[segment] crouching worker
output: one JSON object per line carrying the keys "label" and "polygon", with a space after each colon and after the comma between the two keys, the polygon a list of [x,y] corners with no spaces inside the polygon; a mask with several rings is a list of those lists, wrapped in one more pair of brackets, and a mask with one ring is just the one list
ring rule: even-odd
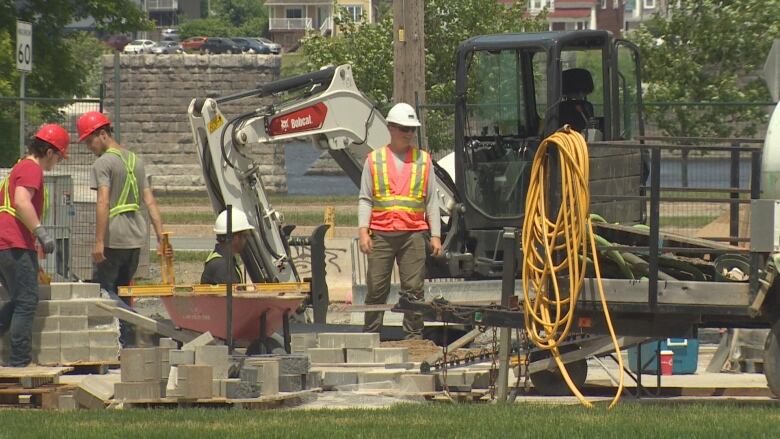
{"label": "crouching worker", "polygon": [[9,175],[0,185],[0,253],[0,281],[8,292],[10,300],[3,308],[0,332],[10,331],[11,356],[8,363],[12,367],[25,367],[32,362],[32,325],[39,298],[38,263],[35,247],[36,238],[45,253],[49,254],[55,251],[55,241],[41,223],[46,201],[43,171],[51,171],[62,160],[66,158],[70,140],[68,132],[60,125],[48,124],[41,127],[28,147],[28,154],[13,167]]}
{"label": "crouching worker", "polygon": [[[231,222],[233,235],[231,249],[227,249],[227,210],[220,213],[217,218],[213,229],[216,235],[217,243],[214,249],[205,261],[204,270],[201,277],[201,284],[226,284],[229,280],[233,283],[244,283],[245,281],[240,270],[237,256],[245,247],[250,234],[254,227],[250,224],[246,215],[243,211],[233,208]],[[233,267],[228,267],[227,260],[227,251],[231,251],[234,256]]]}

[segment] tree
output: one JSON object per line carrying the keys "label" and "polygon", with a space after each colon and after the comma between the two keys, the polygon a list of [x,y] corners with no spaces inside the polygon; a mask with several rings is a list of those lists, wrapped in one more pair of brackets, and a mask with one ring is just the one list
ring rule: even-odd
{"label": "tree", "polygon": [[[151,28],[151,23],[133,0],[28,0],[23,2],[0,2],[0,94],[16,96],[19,89],[19,74],[16,70],[14,55],[16,20],[24,20],[33,23],[33,70],[26,78],[26,95],[36,97],[70,98],[75,95],[83,95],[95,90],[98,79],[93,75],[95,59],[102,49],[96,47],[94,37],[88,40],[82,35],[68,35],[65,25],[89,17],[94,18],[96,30],[107,33],[122,33]],[[5,106],[0,109],[0,125],[7,146],[3,147],[0,165],[11,165],[16,156],[15,147],[18,143],[18,108],[14,106]],[[37,114],[46,119],[56,116],[56,108],[39,107],[30,113],[28,126],[42,122],[36,119]]]}
{"label": "tree", "polygon": [[[476,35],[507,32],[538,31],[547,29],[546,14],[530,17],[526,12],[525,2],[518,1],[508,6],[495,1],[473,0],[425,0],[426,84],[428,101],[448,105],[454,103],[455,51],[461,41]],[[301,42],[308,69],[315,70],[324,65],[351,63],[358,88],[378,102],[380,109],[385,112],[389,107],[392,94],[393,57],[392,18],[389,13],[380,22],[373,24],[354,23],[343,10],[334,23],[338,31],[336,37],[331,38],[312,33]],[[446,109],[426,111],[426,122],[430,149],[450,148],[452,144],[452,109]]]}
{"label": "tree", "polygon": [[261,36],[268,30],[268,19],[266,7],[260,2],[256,0],[212,0],[212,6],[213,16],[201,19],[192,20],[184,23],[180,26],[180,35],[184,38],[195,36],[231,37],[240,36]]}
{"label": "tree", "polygon": [[[769,102],[768,91],[763,81],[757,77],[774,38],[780,37],[780,8],[777,3],[760,0],[699,0],[695,1],[669,2],[669,17],[656,16],[629,37],[640,46],[643,63],[643,79],[646,85],[645,102]],[[753,136],[768,117],[765,109],[746,106],[674,106],[670,107],[647,107],[647,117],[667,135],[682,137],[710,137]],[[684,167],[683,184],[687,184]]]}

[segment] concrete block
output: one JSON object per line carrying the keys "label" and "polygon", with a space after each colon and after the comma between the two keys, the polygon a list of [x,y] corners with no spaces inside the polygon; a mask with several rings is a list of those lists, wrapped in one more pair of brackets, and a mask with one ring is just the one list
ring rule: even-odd
{"label": "concrete block", "polygon": [[61,364],[70,364],[82,362],[86,362],[90,361],[90,350],[89,346],[83,346],[79,347],[73,346],[71,347],[62,347],[61,352],[60,358]]}
{"label": "concrete block", "polygon": [[103,409],[114,394],[114,382],[109,380],[110,375],[91,375],[86,377],[78,384],[78,388],[75,393],[76,400],[80,406],[91,409]]}
{"label": "concrete block", "polygon": [[158,356],[160,363],[160,373],[162,378],[168,377],[170,369],[169,354],[172,349],[166,348],[157,347],[158,352]]}
{"label": "concrete block", "polygon": [[370,348],[345,348],[346,354],[346,363],[374,363],[374,350]]}
{"label": "concrete block", "polygon": [[401,347],[397,348],[390,347],[386,348],[379,347],[374,349],[374,362],[387,364],[408,363],[408,348]]}
{"label": "concrete block", "polygon": [[50,285],[50,296],[47,300],[67,300],[71,299],[71,283],[67,282],[52,282]]}
{"label": "concrete block", "polygon": [[56,365],[60,364],[61,358],[61,351],[59,347],[56,348],[40,349],[32,351],[33,362],[43,365]]}
{"label": "concrete block", "polygon": [[342,348],[309,348],[306,352],[310,359],[311,363],[345,363],[345,350]]}
{"label": "concrete block", "polygon": [[59,306],[59,316],[87,316],[87,303],[83,301],[74,300],[60,301],[53,301],[52,302]]}
{"label": "concrete block", "polygon": [[33,320],[33,333],[40,332],[50,332],[59,331],[59,317],[35,317]]}
{"label": "concrete block", "polygon": [[319,348],[344,348],[345,344],[344,333],[319,333],[318,336],[318,344]]}
{"label": "concrete block", "polygon": [[71,283],[71,297],[75,299],[96,299],[100,298],[100,285],[96,283]]}
{"label": "concrete block", "polygon": [[169,350],[169,360],[170,366],[175,366],[184,365],[195,364],[195,350],[189,350],[185,351],[183,350]]}
{"label": "concrete block", "polygon": [[59,349],[60,345],[60,331],[47,331],[45,332],[34,332],[32,337],[32,341],[33,349]]}
{"label": "concrete block", "polygon": [[262,395],[271,395],[279,393],[279,362],[273,358],[249,358],[245,361],[245,366],[254,366],[258,368],[259,372],[259,379],[262,383],[261,388]]}
{"label": "concrete block", "polygon": [[178,349],[178,342],[174,340],[171,338],[160,338],[158,345],[159,347],[163,348],[174,349]]}
{"label": "concrete block", "polygon": [[119,325],[118,319],[112,316],[97,316],[89,315],[87,319],[88,330],[105,330],[114,329],[118,331]]}
{"label": "concrete block", "polygon": [[220,380],[216,379],[212,381],[212,397],[225,397],[226,393],[225,385],[224,380]]}
{"label": "concrete block", "polygon": [[260,385],[256,384],[251,384],[238,379],[229,379],[225,381],[226,398],[231,399],[238,399],[255,398],[261,395]]}
{"label": "concrete block", "polygon": [[317,336],[315,333],[303,333],[299,334],[291,334],[291,349],[293,353],[305,353],[308,348],[314,348],[318,347]]}
{"label": "concrete block", "polygon": [[212,367],[207,365],[180,365],[178,368],[178,376],[177,385],[179,392],[181,398],[190,399],[203,399],[212,397],[212,380]]}
{"label": "concrete block", "polygon": [[119,358],[120,350],[119,345],[111,347],[94,347],[90,346],[89,351],[89,361],[96,362],[117,362]]}
{"label": "concrete block", "polygon": [[293,374],[279,374],[279,392],[295,392],[303,390],[305,386],[305,375]]}
{"label": "concrete block", "polygon": [[160,371],[160,363],[157,350],[156,348],[132,348],[128,349],[122,349],[120,353],[121,365],[121,376],[122,382],[147,382],[151,381],[158,382],[161,380]]}
{"label": "concrete block", "polygon": [[69,411],[77,409],[77,402],[73,394],[63,394],[58,396],[58,410],[63,411]]}
{"label": "concrete block", "polygon": [[40,317],[55,316],[59,315],[59,304],[60,302],[48,300],[39,300],[36,310],[36,316]]}
{"label": "concrete block", "polygon": [[90,336],[89,332],[79,331],[60,331],[60,344],[62,348],[66,348],[85,347],[89,348],[90,344]]}
{"label": "concrete block", "polygon": [[161,390],[160,381],[156,382],[124,382],[116,383],[114,387],[114,400],[121,400],[132,401],[137,400],[153,400],[161,398]]}
{"label": "concrete block", "polygon": [[310,361],[308,356],[303,354],[288,354],[276,356],[279,363],[279,374],[302,375],[308,372],[310,365]]}
{"label": "concrete block", "polygon": [[262,383],[262,366],[245,366],[240,369],[239,374],[240,380],[252,384],[257,384]]}
{"label": "concrete block", "polygon": [[405,374],[400,376],[400,391],[407,393],[430,393],[436,391],[436,379],[435,375]]}
{"label": "concrete block", "polygon": [[56,318],[59,322],[59,331],[87,331],[88,329],[87,319],[86,314],[82,316],[61,316]]}
{"label": "concrete block", "polygon": [[348,349],[361,348],[374,348],[379,347],[380,339],[380,335],[377,333],[343,333],[344,341],[344,347]]}
{"label": "concrete block", "polygon": [[490,385],[490,371],[468,371],[464,373],[464,379],[465,385],[470,386],[474,389],[488,389]]}
{"label": "concrete block", "polygon": [[114,316],[111,312],[100,307],[98,304],[112,306],[116,305],[115,301],[108,299],[91,299],[87,300],[81,300],[87,307],[87,317],[108,317],[113,318]]}
{"label": "concrete block", "polygon": [[228,355],[228,347],[223,345],[219,346],[214,346],[204,345],[195,347],[195,364],[199,364],[212,366],[214,379],[227,379],[229,366]]}
{"label": "concrete block", "polygon": [[371,371],[365,371],[358,374],[358,384],[384,382],[389,381],[394,383],[398,382],[403,372],[402,371],[386,370],[375,370]]}
{"label": "concrete block", "polygon": [[349,385],[354,385],[358,384],[358,372],[354,371],[342,371],[322,371],[322,387],[326,389],[331,389],[337,387]]}
{"label": "concrete block", "polygon": [[119,346],[119,332],[115,330],[90,330],[88,334],[90,347],[108,347]]}
{"label": "concrete block", "polygon": [[310,389],[322,387],[322,371],[310,371],[306,376],[306,389]]}
{"label": "concrete block", "polygon": [[446,376],[446,380],[442,373],[437,374],[437,381],[439,386],[442,386],[446,383],[447,386],[453,386],[457,387],[462,386],[466,386],[465,375],[463,371],[455,372],[449,370]]}
{"label": "concrete block", "polygon": [[203,346],[208,345],[213,343],[214,338],[210,332],[206,332],[197,337],[191,341],[184,344],[181,348],[181,350],[189,350],[194,351],[197,346]]}

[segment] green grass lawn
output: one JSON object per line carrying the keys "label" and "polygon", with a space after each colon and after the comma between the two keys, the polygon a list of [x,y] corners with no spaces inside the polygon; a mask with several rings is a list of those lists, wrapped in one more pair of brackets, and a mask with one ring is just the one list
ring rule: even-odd
{"label": "green grass lawn", "polygon": [[[215,215],[210,212],[196,212],[179,211],[175,212],[161,212],[163,224],[212,225],[215,220]],[[323,223],[324,219],[324,214],[321,208],[317,210],[292,211],[282,212],[286,223],[301,226],[315,226]],[[357,226],[357,212],[336,212],[336,226]]]}
{"label": "green grass lawn", "polygon": [[615,409],[608,412],[603,404],[589,410],[578,406],[561,406],[521,404],[483,405],[407,404],[385,409],[243,411],[239,410],[163,410],[87,411],[61,412],[22,410],[0,410],[0,437],[19,438],[25,437],[132,438],[212,438],[241,437],[284,438],[438,438],[631,438],[763,438],[780,437],[780,411],[776,405],[741,405],[733,403],[663,404],[622,403]]}
{"label": "green grass lawn", "polygon": [[[319,196],[305,195],[269,194],[268,198],[272,205],[307,205],[352,204],[357,205],[357,195],[323,195]],[[201,205],[205,207],[211,206],[208,196],[204,195],[161,195],[156,197],[159,205],[166,206],[189,205]]]}

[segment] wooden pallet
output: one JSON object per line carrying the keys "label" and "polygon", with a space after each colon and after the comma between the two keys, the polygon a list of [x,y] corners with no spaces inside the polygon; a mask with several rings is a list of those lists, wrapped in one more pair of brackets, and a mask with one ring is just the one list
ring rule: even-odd
{"label": "wooden pallet", "polygon": [[7,406],[19,408],[57,409],[59,405],[59,396],[67,394],[73,394],[76,390],[76,386],[61,384],[46,384],[33,388],[27,388],[14,384],[2,384],[0,387],[0,406]]}
{"label": "wooden pallet", "polygon": [[321,387],[297,392],[288,392],[255,398],[241,399],[211,398],[207,399],[187,400],[172,398],[164,398],[152,400],[123,401],[113,400],[110,402],[110,406],[126,408],[223,408],[248,409],[256,410],[259,409],[269,409],[298,404],[306,397],[322,391]]}
{"label": "wooden pallet", "polygon": [[0,367],[0,383],[9,383],[21,385],[21,387],[30,388],[38,387],[45,384],[57,384],[59,381],[59,376],[74,369],[70,367],[29,366],[24,368]]}

